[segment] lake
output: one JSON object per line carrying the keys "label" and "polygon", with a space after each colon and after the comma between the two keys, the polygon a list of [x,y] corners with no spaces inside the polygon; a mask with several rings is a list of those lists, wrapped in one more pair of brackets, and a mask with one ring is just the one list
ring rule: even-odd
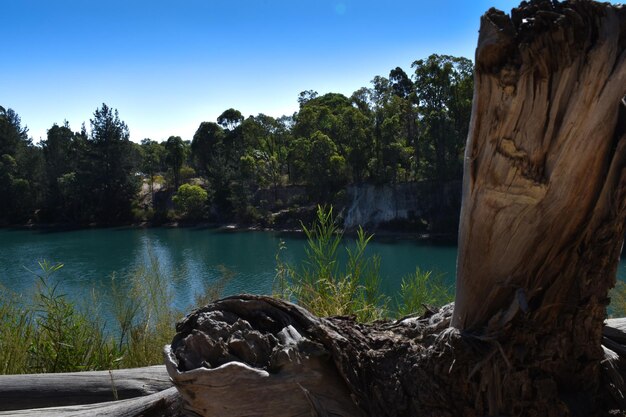
{"label": "lake", "polygon": [[[94,287],[106,296],[110,293],[111,277],[114,273],[121,285],[133,271],[155,258],[170,280],[175,293],[173,304],[180,309],[190,309],[195,293],[224,276],[225,272],[231,277],[225,284],[223,295],[242,293],[270,294],[276,266],[275,256],[282,240],[287,248],[281,255],[285,261],[295,264],[304,258],[305,240],[300,235],[255,231],[229,231],[200,228],[118,228],[114,229],[91,229],[59,232],[22,230],[0,230],[0,284],[9,290],[29,296],[38,280],[31,271],[38,271],[38,261],[60,262],[65,265],[56,275],[61,289],[75,300],[83,299]],[[441,274],[451,286],[454,282],[457,247],[452,245],[437,245],[421,241],[375,237],[368,247],[369,254],[379,254],[381,261],[382,291],[393,296],[398,292],[402,278],[419,268]],[[618,276],[624,276],[625,264],[622,260]],[[352,240],[346,239],[345,244],[350,245]]]}
{"label": "lake", "polygon": [[[306,242],[301,235],[256,231],[230,231],[200,228],[118,228],[114,229],[90,229],[64,232],[20,230],[0,230],[0,284],[10,290],[27,295],[31,293],[38,279],[32,272],[39,271],[38,262],[44,260],[53,263],[61,262],[65,266],[55,274],[61,289],[75,299],[79,299],[95,288],[106,294],[111,282],[111,275],[115,274],[117,282],[123,282],[134,270],[149,263],[151,257],[157,259],[161,268],[170,276],[175,295],[174,306],[181,308],[189,308],[195,293],[224,276],[225,272],[232,277],[225,282],[224,295],[242,293],[271,294],[276,265],[275,259],[281,240],[287,245],[281,256],[284,261],[295,264],[305,257],[304,249]],[[415,271],[416,266],[443,275],[450,284],[454,282],[456,254],[456,246],[435,245],[404,239],[374,239],[368,246],[368,253],[380,255],[381,261],[382,291],[391,295],[398,291],[402,277]],[[351,245],[351,239],[346,239],[344,244]]]}

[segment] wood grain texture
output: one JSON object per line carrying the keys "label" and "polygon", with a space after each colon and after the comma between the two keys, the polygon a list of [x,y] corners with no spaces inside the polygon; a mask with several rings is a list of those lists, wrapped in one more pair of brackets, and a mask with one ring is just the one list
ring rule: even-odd
{"label": "wood grain texture", "polygon": [[102,371],[44,374],[6,375],[0,376],[0,411],[30,408],[49,407],[95,403],[125,399],[153,394],[173,387],[164,365],[139,368]]}
{"label": "wood grain texture", "polygon": [[176,389],[172,387],[165,390],[147,396],[110,402],[80,405],[57,407],[16,410],[0,412],[0,416],[6,416],[21,417],[25,416],[40,417],[153,417],[182,417],[180,410],[180,396]]}
{"label": "wood grain texture", "polygon": [[601,343],[609,289],[613,287],[624,235],[626,208],[626,114],[623,98],[626,92],[626,10],[620,5],[575,0],[562,2],[542,1],[524,2],[509,15],[493,9],[483,15],[476,55],[475,88],[470,131],[466,148],[457,273],[456,306],[451,324],[468,336],[500,343],[503,352],[490,361],[491,370],[480,377],[487,397],[495,398],[490,407],[491,414],[524,408],[524,396],[544,391],[560,399],[566,413],[581,410],[591,415],[599,400],[600,362],[605,358]]}

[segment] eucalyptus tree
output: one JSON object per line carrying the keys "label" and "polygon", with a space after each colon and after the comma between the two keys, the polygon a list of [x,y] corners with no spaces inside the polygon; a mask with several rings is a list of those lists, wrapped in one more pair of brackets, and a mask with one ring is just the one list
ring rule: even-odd
{"label": "eucalyptus tree", "polygon": [[165,160],[172,178],[173,178],[173,187],[177,190],[180,184],[180,172],[185,162],[187,155],[187,148],[184,142],[180,136],[170,136],[165,143],[164,147],[166,152],[165,155]]}
{"label": "eucalyptus tree", "polygon": [[141,168],[144,174],[148,176],[149,189],[151,194],[152,201],[154,202],[154,183],[155,175],[160,172],[165,162],[166,148],[161,144],[148,138],[141,140],[142,159]]}
{"label": "eucalyptus tree", "polygon": [[469,59],[442,55],[431,55],[425,60],[417,60],[412,64],[416,95],[420,115],[419,124],[419,135],[423,153],[433,179],[444,180],[461,177],[462,169],[462,156],[470,119],[473,87],[473,64]]}
{"label": "eucalyptus tree", "polygon": [[21,119],[15,111],[0,106],[0,193],[3,197],[4,203],[0,205],[0,221],[9,223],[22,222],[31,219],[36,209],[41,202],[43,174],[43,159],[41,153],[41,149],[33,145],[32,141],[28,136],[28,128],[21,125]]}

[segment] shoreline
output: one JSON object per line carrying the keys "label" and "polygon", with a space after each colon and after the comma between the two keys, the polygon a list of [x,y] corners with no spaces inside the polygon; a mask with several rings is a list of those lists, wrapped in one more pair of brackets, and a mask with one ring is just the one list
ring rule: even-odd
{"label": "shoreline", "polygon": [[[58,223],[34,223],[0,226],[0,230],[24,231],[26,230],[56,233],[93,229],[114,229],[118,228],[140,229],[163,228],[185,228],[208,229],[223,232],[268,232],[280,234],[303,235],[304,231],[300,228],[271,228],[258,225],[250,225],[231,223],[199,222],[171,222],[159,224],[154,224],[150,222],[141,222],[137,223],[99,224],[96,223],[84,224]],[[432,234],[414,231],[400,231],[388,229],[378,226],[372,231],[366,228],[362,229],[367,233],[373,235],[376,240],[412,240],[437,244],[456,244],[458,236],[451,234]],[[357,229],[339,229],[347,237],[356,237]]]}

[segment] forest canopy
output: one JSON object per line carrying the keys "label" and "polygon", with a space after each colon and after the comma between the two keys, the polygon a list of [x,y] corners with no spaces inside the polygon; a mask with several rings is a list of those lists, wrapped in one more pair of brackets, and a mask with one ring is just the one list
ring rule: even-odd
{"label": "forest canopy", "polygon": [[298,96],[299,110],[292,115],[275,118],[261,113],[245,117],[236,109],[227,109],[214,121],[202,121],[190,142],[174,135],[162,141],[146,138],[137,143],[131,141],[128,127],[116,110],[105,104],[95,110],[89,124],[75,132],[67,121],[50,127],[45,138],[35,145],[16,111],[0,107],[0,190],[8,203],[0,206],[0,224],[13,224],[47,222],[115,224],[138,220],[163,221],[172,218],[172,197],[184,183],[192,183],[206,190],[207,200],[202,213],[195,212],[194,219],[253,221],[259,217],[259,208],[253,197],[259,189],[269,190],[273,203],[291,208],[294,202],[279,201],[279,189],[288,186],[300,186],[318,203],[333,202],[348,184],[387,184],[424,180],[442,182],[461,179],[462,158],[470,117],[473,86],[473,64],[469,59],[433,54],[426,59],[414,61],[408,73],[399,67],[392,69],[388,77],[376,76],[369,87],[360,88],[349,97],[336,93],[320,94],[311,90],[304,91]]}

